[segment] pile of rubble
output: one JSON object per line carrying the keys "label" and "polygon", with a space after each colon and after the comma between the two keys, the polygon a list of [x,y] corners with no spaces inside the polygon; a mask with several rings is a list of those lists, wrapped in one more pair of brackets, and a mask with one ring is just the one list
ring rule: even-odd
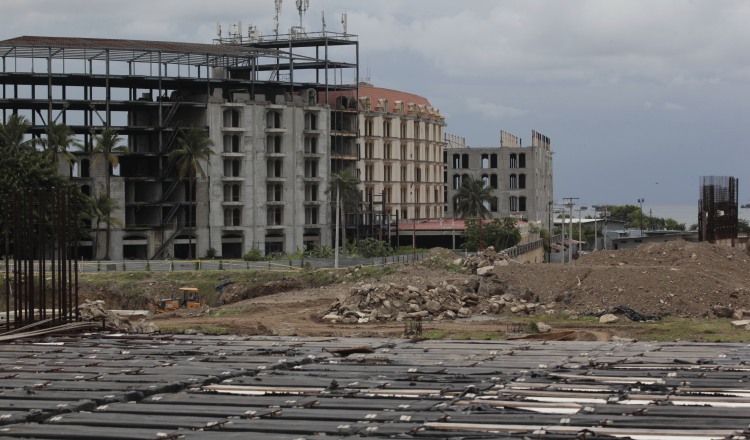
{"label": "pile of rubble", "polygon": [[452,320],[458,318],[469,318],[479,315],[496,315],[502,313],[527,314],[554,313],[556,304],[552,302],[544,303],[540,302],[538,297],[528,290],[510,287],[499,279],[490,277],[495,266],[508,266],[510,259],[490,248],[483,253],[463,259],[456,259],[453,264],[461,264],[476,275],[462,280],[442,281],[438,283],[427,283],[423,288],[412,285],[393,283],[369,283],[361,282],[354,285],[346,296],[336,301],[321,317],[325,322],[350,324],[380,321],[429,320]]}
{"label": "pile of rubble", "polygon": [[[560,312],[572,315],[594,314],[598,316],[613,308],[629,308],[651,319],[667,316],[732,318],[743,319],[750,314],[750,260],[744,252],[712,244],[678,241],[643,245],[635,249],[598,251],[584,256],[572,264],[520,264],[491,248],[468,258],[448,257],[451,264],[463,266],[470,275],[456,274],[454,278],[421,283],[405,269],[402,281],[386,283],[359,283],[353,287],[320,316],[328,322],[357,323],[414,319],[447,320],[493,314],[539,314]],[[621,313],[614,313],[618,317],[632,319]]]}
{"label": "pile of rubble", "polygon": [[152,322],[148,321],[143,317],[137,322],[132,322],[128,317],[119,315],[111,310],[107,310],[104,306],[105,302],[102,300],[91,301],[87,300],[78,308],[82,321],[103,321],[105,327],[111,330],[132,333],[155,333],[159,331],[159,327]]}

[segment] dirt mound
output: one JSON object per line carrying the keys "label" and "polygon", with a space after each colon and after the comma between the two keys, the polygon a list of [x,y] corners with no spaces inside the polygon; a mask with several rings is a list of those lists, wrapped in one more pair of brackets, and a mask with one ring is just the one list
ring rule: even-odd
{"label": "dirt mound", "polygon": [[376,321],[401,321],[407,319],[452,320],[480,315],[553,313],[562,312],[576,315],[601,313],[606,310],[632,310],[639,316],[657,317],[670,316],[693,317],[744,317],[750,309],[750,266],[748,255],[730,248],[710,244],[671,241],[616,251],[600,251],[583,256],[573,264],[519,264],[491,249],[469,258],[456,260],[457,254],[435,249],[422,264],[450,261],[457,262],[474,275],[464,279],[448,280],[436,277],[422,282],[407,282],[408,276],[395,283],[374,283],[362,282],[351,287],[348,292],[321,315],[322,319],[334,323],[364,323]]}
{"label": "dirt mound", "polygon": [[560,302],[570,313],[589,313],[622,305],[630,307],[644,314],[664,316],[670,315],[688,317],[721,316],[740,314],[743,309],[750,309],[750,265],[748,256],[734,249],[705,243],[692,243],[681,241],[642,245],[636,248],[616,251],[604,250],[585,255],[571,265],[526,265],[494,268],[491,275],[511,285],[522,287],[537,294],[543,302]]}
{"label": "dirt mound", "polygon": [[253,286],[252,284],[242,283],[231,284],[224,286],[218,300],[222,305],[235,303],[244,300],[295,290],[302,289],[303,285],[299,279],[283,279],[265,282],[260,286]]}

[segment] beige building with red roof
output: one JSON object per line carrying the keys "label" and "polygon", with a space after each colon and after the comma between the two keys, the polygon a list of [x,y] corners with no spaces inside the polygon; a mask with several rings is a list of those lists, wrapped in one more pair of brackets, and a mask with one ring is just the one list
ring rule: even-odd
{"label": "beige building with red roof", "polygon": [[360,159],[357,166],[363,192],[363,199],[368,206],[371,200],[377,214],[384,209],[392,221],[419,218],[442,218],[445,210],[445,192],[443,180],[443,162],[445,119],[435,107],[425,98],[414,94],[373,86],[367,83],[359,83]]}

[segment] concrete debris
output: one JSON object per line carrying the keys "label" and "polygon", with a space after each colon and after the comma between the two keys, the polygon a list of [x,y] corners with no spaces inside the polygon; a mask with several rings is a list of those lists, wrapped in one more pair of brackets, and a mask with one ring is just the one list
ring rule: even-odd
{"label": "concrete debris", "polygon": [[321,320],[333,323],[352,323],[398,321],[419,319],[442,320],[467,319],[479,315],[510,313],[527,315],[547,312],[554,309],[555,303],[540,303],[538,295],[527,289],[510,288],[500,279],[493,274],[493,268],[509,264],[506,255],[495,252],[493,248],[489,248],[484,252],[461,260],[464,266],[470,269],[475,276],[459,281],[451,282],[443,280],[439,283],[426,283],[423,287],[407,284],[361,282],[351,287],[348,294],[336,301],[324,312],[319,316]]}
{"label": "concrete debris", "polygon": [[599,322],[603,324],[609,324],[618,322],[620,319],[617,315],[611,314],[604,314],[599,318]]}
{"label": "concrete debris", "polygon": [[88,300],[79,306],[78,310],[83,321],[104,321],[105,326],[112,330],[131,333],[144,333],[149,334],[159,332],[159,327],[154,323],[142,318],[136,322],[132,322],[129,318],[121,316],[111,310],[107,310],[104,306],[105,302],[101,300],[92,301]]}

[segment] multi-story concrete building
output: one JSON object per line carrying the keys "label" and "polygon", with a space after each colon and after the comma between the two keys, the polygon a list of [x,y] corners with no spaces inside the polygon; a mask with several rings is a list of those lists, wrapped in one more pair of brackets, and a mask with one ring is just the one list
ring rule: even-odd
{"label": "multi-story concrete building", "polygon": [[468,176],[483,180],[486,187],[492,188],[494,200],[488,207],[493,218],[512,217],[545,225],[549,222],[553,199],[553,176],[551,144],[549,138],[535,131],[532,132],[532,141],[530,146],[523,147],[521,139],[509,133],[501,131],[500,147],[468,148],[463,138],[452,136],[446,136],[445,177],[449,216],[454,216],[455,206],[453,199],[463,180]]}
{"label": "multi-story concrete building", "polygon": [[[75,154],[77,160],[62,167],[88,196],[102,194],[108,181],[110,194],[120,208],[111,213],[125,226],[112,225],[109,256],[113,259],[130,258],[201,257],[213,249],[219,257],[237,257],[254,248],[267,252],[291,252],[309,245],[331,242],[331,217],[326,188],[328,172],[356,167],[358,43],[353,35],[328,32],[258,37],[251,31],[247,37],[235,34],[214,44],[45,37],[20,37],[0,42],[0,107],[4,121],[12,112],[25,116],[32,124],[31,135],[43,136],[51,121],[68,124],[83,145]],[[194,188],[188,188],[188,180],[180,178],[169,156],[189,128],[200,128],[214,142],[209,162],[202,161],[206,176],[198,175]],[[92,166],[94,137],[106,128],[116,130],[129,152],[119,156],[119,166]],[[90,236],[81,242],[80,254],[89,258],[103,257],[105,226],[90,225]],[[330,97],[331,93],[348,93],[352,98]],[[341,85],[345,71],[353,82]]]}
{"label": "multi-story concrete building", "polygon": [[[368,204],[384,206],[386,214],[390,219],[439,218],[443,216],[445,203],[443,175],[443,162],[445,118],[424,97],[404,92],[376,87],[362,81],[359,86],[360,156],[358,171],[363,191],[364,201]],[[382,212],[382,208],[375,211]]]}

